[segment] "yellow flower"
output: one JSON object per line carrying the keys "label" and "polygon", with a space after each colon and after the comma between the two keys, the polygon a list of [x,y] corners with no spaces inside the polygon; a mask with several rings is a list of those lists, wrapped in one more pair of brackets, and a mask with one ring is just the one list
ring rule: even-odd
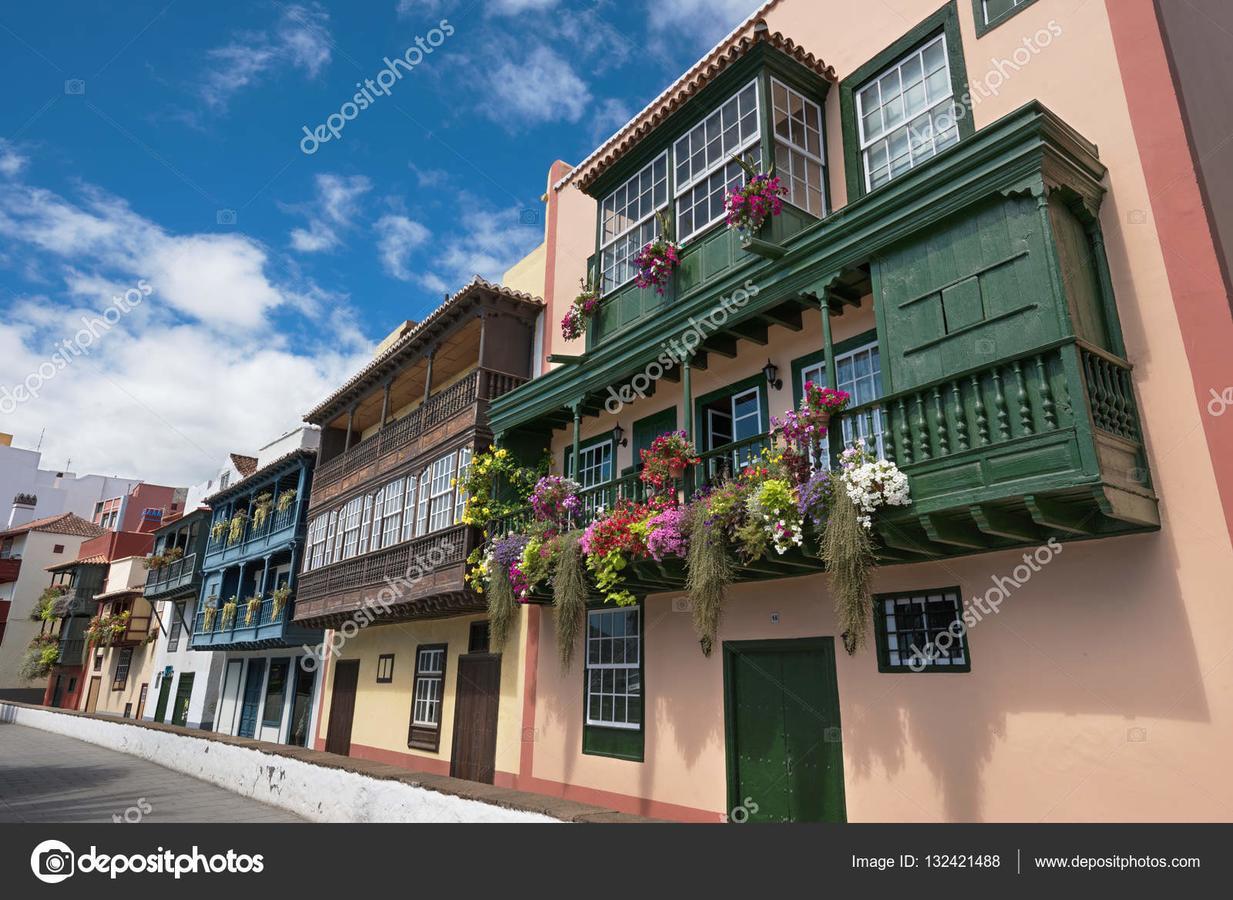
{"label": "yellow flower", "polygon": [[497,451],[496,457],[503,459],[507,456],[507,451],[503,448],[502,448]]}

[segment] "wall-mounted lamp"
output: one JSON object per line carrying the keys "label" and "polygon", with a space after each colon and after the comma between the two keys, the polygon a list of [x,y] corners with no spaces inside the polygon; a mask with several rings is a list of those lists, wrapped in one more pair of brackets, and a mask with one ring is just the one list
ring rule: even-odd
{"label": "wall-mounted lamp", "polygon": [[625,432],[622,426],[618,423],[612,428],[612,436],[614,441],[617,446],[624,447],[628,445],[628,440],[625,436]]}
{"label": "wall-mounted lamp", "polygon": [[762,370],[767,380],[768,385],[772,386],[775,390],[781,390],[783,386],[783,381],[778,376],[778,367],[768,358],[767,363]]}

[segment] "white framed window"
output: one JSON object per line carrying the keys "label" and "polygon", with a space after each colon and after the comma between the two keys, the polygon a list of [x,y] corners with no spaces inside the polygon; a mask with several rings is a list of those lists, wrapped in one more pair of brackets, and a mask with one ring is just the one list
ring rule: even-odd
{"label": "white framed window", "polygon": [[640,606],[588,611],[587,619],[586,658],[586,724],[627,729],[639,729],[643,720],[640,656],[641,647]]}
{"label": "white framed window", "polygon": [[982,0],[981,4],[984,24],[988,24],[1006,17],[1016,8],[1027,4],[1031,0]]}
{"label": "white framed window", "polygon": [[326,544],[325,538],[328,516],[319,514],[312,522],[309,527],[308,533],[309,549],[308,553],[309,559],[309,570],[321,567],[324,563]]}
{"label": "white framed window", "polygon": [[[571,451],[568,456],[567,475],[579,483],[583,489],[595,487],[610,482],[613,472],[613,446],[611,440],[598,443],[582,448],[579,453],[579,459],[576,464]],[[583,497],[583,510],[589,516],[597,512],[605,503],[605,499],[602,495],[609,492],[592,492]]]}
{"label": "white framed window", "polygon": [[732,156],[741,156],[756,167],[760,167],[760,132],[757,82],[753,81],[737,92],[717,109],[675,141],[673,147],[676,200],[676,230],[678,239],[684,241],[724,217],[724,199],[727,188],[745,183],[745,172]]}
{"label": "white framed window", "polygon": [[660,228],[654,213],[667,205],[667,190],[668,156],[666,151],[605,197],[601,204],[601,271],[603,292],[614,290],[631,280],[636,275],[632,260],[642,247],[659,236]]}
{"label": "white framed window", "polygon": [[[836,357],[836,380],[838,389],[845,391],[851,396],[850,405],[854,407],[874,402],[882,396],[882,385],[878,344],[874,342]],[[883,411],[881,407],[874,407],[861,413],[845,416],[841,419],[843,442],[846,447],[858,439],[862,440],[866,449],[880,458],[884,458],[883,423]]]}
{"label": "white framed window", "polygon": [[361,496],[352,499],[345,505],[341,517],[340,535],[342,539],[341,554],[339,558],[348,559],[354,556],[357,550],[361,524],[361,519],[365,498]]}
{"label": "white framed window", "polygon": [[430,489],[429,468],[425,468],[421,473],[418,479],[419,485],[419,496],[416,520],[416,536],[422,536],[428,532],[428,518]]}
{"label": "white framed window", "polygon": [[364,496],[363,501],[363,516],[359,545],[356,553],[366,553],[370,548],[370,543],[372,532],[372,521],[374,510],[374,495],[369,494]]}
{"label": "white framed window", "polygon": [[871,190],[886,183],[959,140],[958,117],[955,108],[948,54],[944,34],[940,34],[874,78],[856,92],[856,112],[866,189]]}
{"label": "white framed window", "polygon": [[441,705],[446,649],[445,644],[419,647],[417,651],[413,701],[412,724],[419,727],[438,728],[441,720]]}
{"label": "white framed window", "polygon": [[451,481],[454,472],[455,454],[451,453],[434,461],[431,468],[429,521],[429,531],[432,532],[453,525],[453,488]]}
{"label": "white framed window", "polygon": [[473,452],[471,448],[461,448],[458,452],[457,470],[455,477],[455,496],[454,523],[462,522],[467,496],[463,488],[463,484],[468,476]]}
{"label": "white framed window", "polygon": [[326,564],[330,564],[339,558],[338,550],[341,539],[341,531],[338,527],[339,510],[335,509],[329,515],[324,556]]}
{"label": "white framed window", "polygon": [[[966,670],[970,664],[965,630],[954,626],[962,623],[963,605],[958,589],[948,588],[895,595],[880,595],[874,600],[876,633],[882,671],[923,671],[930,668],[939,669]],[[944,643],[939,639],[948,631],[948,638]]]}
{"label": "white framed window", "polygon": [[410,475],[406,480],[404,499],[402,531],[402,540],[408,540],[415,536],[416,530],[415,504],[416,500],[416,489],[418,480],[416,476]]}
{"label": "white framed window", "polygon": [[385,514],[385,488],[376,491],[373,497],[373,520],[371,538],[369,546],[372,551],[380,550],[384,546],[383,541]]}
{"label": "white framed window", "polygon": [[389,483],[379,495],[383,493],[385,514],[383,526],[384,534],[382,541],[382,546],[391,546],[399,542],[399,535],[401,527],[403,495],[405,480],[401,478]]}
{"label": "white framed window", "polygon": [[776,173],[787,190],[786,201],[817,217],[822,217],[825,211],[824,157],[822,139],[822,121],[821,106],[776,79],[771,79],[771,86],[774,135],[776,139],[775,160]]}

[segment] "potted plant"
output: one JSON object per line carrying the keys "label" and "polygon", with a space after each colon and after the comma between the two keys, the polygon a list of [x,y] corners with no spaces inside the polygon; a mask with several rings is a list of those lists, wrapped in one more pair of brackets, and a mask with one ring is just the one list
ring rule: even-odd
{"label": "potted plant", "polygon": [[228,544],[235,544],[242,538],[248,517],[246,511],[240,510],[235,513],[228,524]]}
{"label": "potted plant", "polygon": [[279,621],[292,592],[288,585],[279,586],[273,593],[272,598],[272,613],[271,617],[272,621]]}
{"label": "potted plant", "polygon": [[296,489],[287,489],[279,494],[276,504],[276,508],[279,513],[283,513],[290,509],[297,500],[298,494]]}
{"label": "potted plant", "polygon": [[256,497],[252,514],[252,520],[255,528],[260,528],[266,521],[273,505],[273,495],[268,491],[260,494]]}
{"label": "potted plant", "polygon": [[202,631],[208,632],[213,630],[218,611],[217,602],[217,597],[213,596],[207,601],[210,604],[205,607],[202,612]]}
{"label": "potted plant", "polygon": [[228,531],[228,521],[221,519],[212,525],[210,532],[211,539],[215,542],[220,541]]}
{"label": "potted plant", "polygon": [[262,600],[260,596],[255,595],[246,600],[245,626],[252,626],[254,618],[259,616]]}
{"label": "potted plant", "polygon": [[742,241],[748,243],[762,227],[767,218],[782,214],[782,196],[788,192],[778,177],[774,175],[774,167],[767,173],[758,172],[750,163],[738,156],[732,157],[746,172],[746,180],[743,186],[729,189],[725,198],[726,219],[728,226],[740,234]]}
{"label": "potted plant", "polygon": [[593,287],[583,278],[580,282],[581,290],[567,311],[561,322],[562,333],[566,340],[574,340],[584,335],[587,322],[598,307],[600,299],[600,292],[597,287]]}
{"label": "potted plant", "polygon": [[221,606],[221,628],[225,629],[234,624],[238,605],[237,597],[233,596]]}
{"label": "potted plant", "polygon": [[581,507],[578,495],[582,487],[574,480],[557,475],[546,475],[537,482],[530,496],[530,503],[537,518],[545,522],[563,523],[575,516]]}
{"label": "potted plant", "polygon": [[661,212],[657,212],[656,216],[660,224],[661,234],[643,247],[636,255],[633,261],[636,269],[635,283],[641,289],[654,288],[657,294],[664,295],[664,288],[670,281],[672,274],[680,263],[680,247],[670,236],[670,226],[668,220]]}
{"label": "potted plant", "polygon": [[640,477],[643,482],[657,489],[663,489],[682,478],[687,467],[700,461],[696,450],[683,431],[674,431],[659,435],[653,441],[650,448],[644,448],[641,452],[643,467]]}

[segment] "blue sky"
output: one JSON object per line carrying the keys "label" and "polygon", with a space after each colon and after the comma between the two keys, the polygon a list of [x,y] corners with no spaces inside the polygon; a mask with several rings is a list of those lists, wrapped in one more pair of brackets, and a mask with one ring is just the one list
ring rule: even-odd
{"label": "blue sky", "polygon": [[[250,450],[298,424],[300,415],[365,361],[374,343],[405,318],[418,319],[475,272],[493,279],[541,240],[540,197],[553,159],[577,162],[758,6],[756,0],[599,0],[380,0],[353,4],[302,2],[48,3],[9,5],[0,11],[0,427],[26,448],[42,439],[46,465],[181,484],[203,480],[228,450]],[[335,137],[305,154],[301,138],[347,112]],[[343,107],[367,80],[389,85],[362,110]],[[416,62],[398,81],[381,75],[387,56]]]}

